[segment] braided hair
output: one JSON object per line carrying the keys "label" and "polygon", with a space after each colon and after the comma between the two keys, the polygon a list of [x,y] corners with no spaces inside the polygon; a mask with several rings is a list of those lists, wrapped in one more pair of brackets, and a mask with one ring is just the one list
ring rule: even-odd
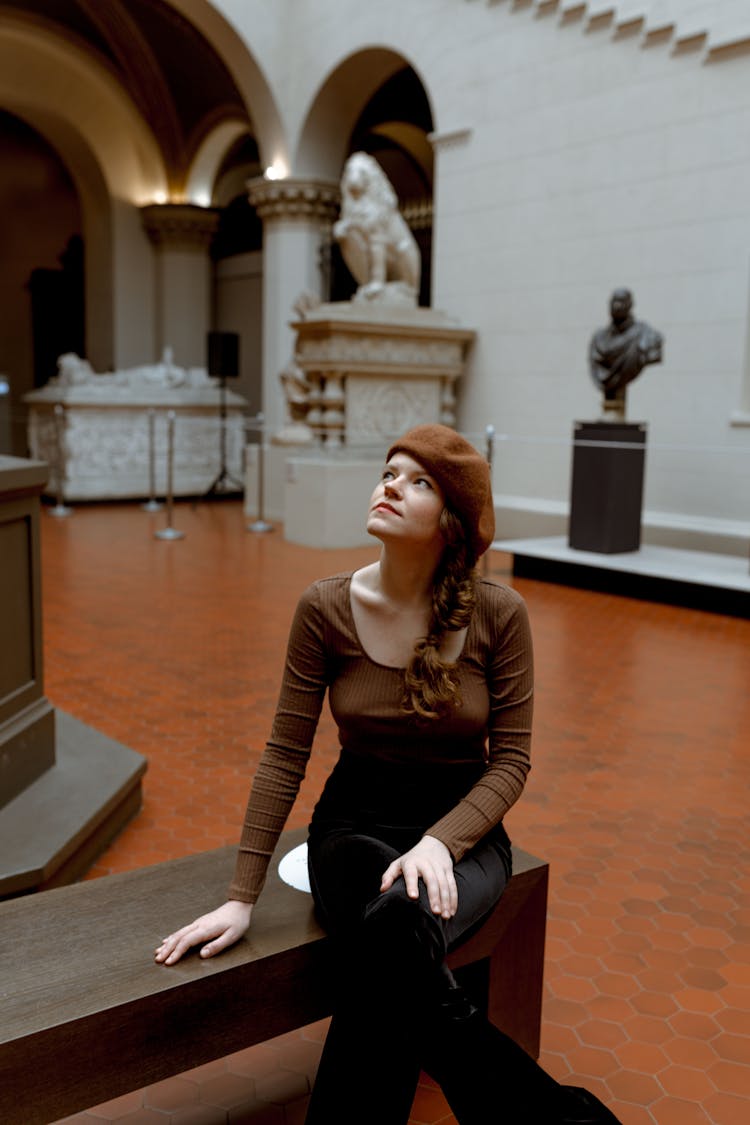
{"label": "braided hair", "polygon": [[433,580],[432,609],[427,636],[418,641],[404,675],[404,694],[401,705],[405,712],[425,720],[440,719],[461,705],[455,662],[446,662],[441,658],[439,649],[447,633],[468,627],[476,600],[476,583],[475,560],[468,549],[465,532],[460,520],[447,506],[441,514],[440,529],[446,544]]}

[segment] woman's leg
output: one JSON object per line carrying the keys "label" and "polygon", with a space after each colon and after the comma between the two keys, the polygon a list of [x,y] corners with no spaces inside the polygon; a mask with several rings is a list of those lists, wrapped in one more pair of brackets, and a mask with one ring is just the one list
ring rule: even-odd
{"label": "woman's leg", "polygon": [[[617,1125],[617,1119],[595,1098],[586,1092],[561,1086],[509,1037],[500,1031],[474,1007],[446,970],[446,986],[428,1001],[423,1029],[422,1065],[440,1085],[460,1125]],[[450,946],[465,933],[472,906],[478,911],[488,895],[496,902],[498,884],[502,887],[503,873],[498,866],[503,857],[491,846],[481,846],[468,854],[455,868],[460,903],[463,897],[464,907],[445,929]]]}
{"label": "woman's leg", "polygon": [[445,952],[472,931],[499,899],[508,875],[502,849],[491,844],[480,845],[455,866],[460,905],[456,916],[448,922],[432,914],[422,886],[418,903],[409,899],[401,879],[384,895],[379,890],[382,872],[401,851],[372,837],[344,832],[309,843],[311,885],[322,921],[336,939],[339,991],[305,1125],[350,1125],[355,1104],[358,1125],[406,1125],[421,1067],[440,1083],[460,1125],[617,1125],[617,1119],[592,1094],[558,1085],[528,1054],[473,1007],[444,964]]}
{"label": "woman's leg", "polygon": [[311,840],[308,853],[312,888],[322,921],[337,940],[339,992],[308,1115],[307,1125],[333,1125],[351,1119],[351,1100],[356,1098],[361,1121],[399,1123],[407,1121],[421,1067],[425,1038],[425,1013],[431,1014],[455,983],[443,962],[448,948],[482,920],[498,899],[507,880],[506,865],[499,850],[490,844],[474,852],[471,860],[456,866],[460,910],[453,919],[446,921],[433,915],[422,886],[419,901],[408,899],[402,879],[383,895],[379,889],[383,871],[401,851],[373,837],[346,832]]}
{"label": "woman's leg", "polygon": [[[555,1118],[546,1116],[549,1105],[555,1101],[559,1087],[515,1041],[499,1031],[471,1002],[446,969],[444,986],[428,1010],[424,1025],[423,1067],[440,1085],[460,1125],[523,1125],[549,1125]],[[446,927],[449,946],[455,945],[497,901],[507,879],[508,865],[501,849],[486,843],[474,849],[454,867],[460,903],[476,904],[474,920],[467,925],[467,915],[461,911]],[[524,1116],[526,1103],[533,1105],[536,1115]]]}
{"label": "woman's leg", "polygon": [[341,832],[310,843],[308,855],[312,890],[321,920],[334,939],[335,961],[335,995],[334,1009],[306,1119],[306,1125],[350,1125],[355,1118],[364,1125],[406,1125],[420,1072],[419,1053],[413,1025],[415,1006],[413,998],[419,973],[414,962],[415,945],[398,941],[403,920],[390,919],[389,911],[365,922],[369,905],[378,899],[382,873],[399,853],[375,838]]}
{"label": "woman's leg", "polygon": [[472,1007],[462,990],[455,989],[433,1014],[433,1019],[426,1024],[424,1067],[439,1083],[460,1125],[618,1125],[616,1117],[594,1096],[584,1090],[558,1084],[517,1044],[488,1021],[484,1015]]}

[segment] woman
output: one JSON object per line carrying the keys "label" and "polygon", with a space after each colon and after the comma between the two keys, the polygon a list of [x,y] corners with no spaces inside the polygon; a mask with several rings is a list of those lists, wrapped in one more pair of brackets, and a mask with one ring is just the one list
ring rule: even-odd
{"label": "woman", "polygon": [[525,606],[514,590],[477,579],[475,565],[495,534],[489,467],[472,445],[448,427],[426,424],[411,430],[392,446],[370,504],[366,529],[382,543],[379,562],[314,583],[301,598],[291,630],[285,673],[273,729],[253,783],[229,902],[168,937],[155,953],[158,963],[173,964],[193,945],[210,958],[246,932],[270,857],[303,777],[326,690],[339,731],[342,752],[315,808],[309,830],[308,861],[314,904],[324,925],[339,942],[337,999],[306,1120],[308,1125],[349,1125],[354,1104],[359,1125],[401,1125],[407,1121],[421,1067],[438,1080],[461,1125],[615,1122],[615,1118],[589,1093],[557,1085],[529,1056],[474,1009],[445,964],[446,954],[494,908],[510,876],[512,854],[502,818],[522,792],[528,768],[532,703],[532,649]]}

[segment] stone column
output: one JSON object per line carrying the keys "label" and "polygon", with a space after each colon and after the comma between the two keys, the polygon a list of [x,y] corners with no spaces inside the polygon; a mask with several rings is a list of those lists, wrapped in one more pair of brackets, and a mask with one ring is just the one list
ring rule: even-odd
{"label": "stone column", "polygon": [[206,337],[211,324],[212,273],[208,250],[219,219],[217,211],[189,204],[146,205],[141,211],[144,227],[155,247],[156,261],[156,284],[155,335],[157,354],[154,359],[161,357],[165,347],[172,347],[174,364],[181,367],[206,367]]}
{"label": "stone column", "polygon": [[268,433],[277,433],[285,421],[284,399],[279,376],[294,352],[295,338],[289,323],[294,316],[293,306],[302,292],[307,291],[316,296],[327,297],[327,254],[331,225],[339,211],[339,185],[320,181],[292,179],[273,180],[260,177],[247,182],[249,200],[263,222],[263,407]]}

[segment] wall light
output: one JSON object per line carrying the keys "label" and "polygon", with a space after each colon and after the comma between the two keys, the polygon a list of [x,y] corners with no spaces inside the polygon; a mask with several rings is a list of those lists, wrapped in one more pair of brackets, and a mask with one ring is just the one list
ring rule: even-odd
{"label": "wall light", "polygon": [[267,167],[264,173],[265,178],[272,180],[278,180],[286,178],[288,171],[284,161],[277,159],[268,167]]}

